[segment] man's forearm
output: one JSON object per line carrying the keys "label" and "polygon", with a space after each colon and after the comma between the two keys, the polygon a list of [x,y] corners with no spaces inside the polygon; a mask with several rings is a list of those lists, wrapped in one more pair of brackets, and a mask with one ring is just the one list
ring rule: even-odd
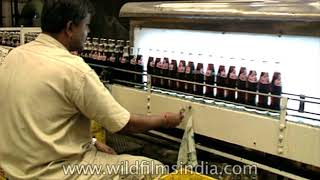
{"label": "man's forearm", "polygon": [[138,133],[145,132],[149,130],[158,128],[166,126],[165,125],[165,115],[151,115],[149,116],[145,115],[131,114],[130,119],[128,123],[120,132],[121,133]]}

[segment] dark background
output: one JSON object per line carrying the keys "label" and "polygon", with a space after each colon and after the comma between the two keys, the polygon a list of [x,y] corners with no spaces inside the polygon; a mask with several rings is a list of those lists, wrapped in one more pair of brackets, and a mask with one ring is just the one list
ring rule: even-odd
{"label": "dark background", "polygon": [[[122,6],[123,5],[128,2],[150,2],[155,0],[91,0],[92,3],[95,9],[95,13],[92,19],[90,29],[91,27],[91,32],[88,36],[102,38],[125,39],[129,39],[129,18],[119,18],[119,12]],[[18,27],[22,25],[26,27],[40,26],[40,21],[41,7],[43,0],[5,0],[10,2],[10,9],[12,21],[11,27]],[[0,13],[2,17],[0,24],[1,28],[3,24],[3,19],[4,13],[1,8],[3,1],[0,1]],[[171,0],[165,0],[168,1],[173,1]]]}

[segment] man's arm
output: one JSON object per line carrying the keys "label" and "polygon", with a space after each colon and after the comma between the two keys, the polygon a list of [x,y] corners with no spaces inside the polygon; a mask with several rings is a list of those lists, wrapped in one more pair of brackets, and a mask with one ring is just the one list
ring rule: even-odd
{"label": "man's arm", "polygon": [[112,133],[121,131],[123,133],[135,133],[144,132],[153,129],[163,127],[174,127],[178,125],[182,120],[182,115],[179,113],[164,113],[158,116],[152,116],[131,114],[124,108],[114,99],[110,93],[100,81],[100,80],[93,70],[91,70],[87,73],[83,74],[78,83],[72,83],[73,85],[71,93],[70,92],[72,101],[76,106],[79,111],[89,119],[95,120],[101,124],[105,128]]}
{"label": "man's arm", "polygon": [[168,128],[175,127],[180,124],[183,118],[183,117],[182,113],[173,113],[167,112],[160,115],[149,115],[151,116],[144,115],[130,114],[130,119],[126,126],[119,131],[119,133],[138,133],[145,132],[149,130],[163,127],[164,128]]}

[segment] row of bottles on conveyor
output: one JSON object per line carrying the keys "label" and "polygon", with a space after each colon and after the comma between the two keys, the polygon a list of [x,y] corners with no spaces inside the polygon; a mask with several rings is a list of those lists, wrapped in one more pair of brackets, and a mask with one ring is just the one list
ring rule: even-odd
{"label": "row of bottles on conveyor", "polygon": [[20,33],[18,32],[14,32],[0,31],[0,45],[12,47],[16,47],[20,45]]}
{"label": "row of bottles on conveyor", "polygon": [[[16,47],[20,46],[20,32],[10,31],[11,32],[5,31],[0,31],[0,45],[12,47]],[[27,33],[24,35],[25,43],[28,43],[36,39],[36,37],[40,34],[37,32],[29,32],[31,33]]]}
{"label": "row of bottles on conveyor", "polygon": [[147,70],[148,74],[193,82],[199,83],[201,84],[191,84],[191,83],[165,79],[164,78],[152,77],[151,82],[153,86],[173,90],[201,96],[205,96],[238,103],[278,110],[280,109],[280,98],[272,97],[271,96],[269,105],[269,97],[265,95],[259,95],[242,92],[237,91],[211,87],[205,85],[214,85],[229,88],[262,93],[276,95],[281,95],[282,88],[281,87],[281,75],[279,72],[275,72],[270,83],[268,72],[262,72],[258,81],[256,70],[251,70],[247,75],[247,68],[242,66],[238,75],[235,66],[229,66],[228,74],[225,65],[220,65],[216,74],[214,64],[208,64],[206,71],[204,71],[203,63],[199,63],[196,65],[191,61],[187,62],[183,60],[178,61],[173,59],[170,62],[168,57],[163,58],[150,56],[148,59]]}
{"label": "row of bottles on conveyor", "polygon": [[141,74],[132,73],[119,70],[112,70],[112,78],[132,82],[142,84],[143,82],[143,62],[142,55],[138,55],[134,53],[134,48],[130,46],[130,41],[119,40],[98,38],[92,38],[87,38],[86,42],[84,46],[84,51],[80,52],[80,56],[83,57],[86,62],[91,63],[103,65],[109,67],[127,70],[136,72]]}

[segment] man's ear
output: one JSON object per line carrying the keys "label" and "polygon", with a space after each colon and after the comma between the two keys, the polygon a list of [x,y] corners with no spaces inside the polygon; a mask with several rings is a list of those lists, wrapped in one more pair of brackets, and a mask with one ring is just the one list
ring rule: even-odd
{"label": "man's ear", "polygon": [[66,26],[65,31],[68,37],[71,37],[73,33],[73,25],[74,25],[72,21],[68,21],[67,25]]}

